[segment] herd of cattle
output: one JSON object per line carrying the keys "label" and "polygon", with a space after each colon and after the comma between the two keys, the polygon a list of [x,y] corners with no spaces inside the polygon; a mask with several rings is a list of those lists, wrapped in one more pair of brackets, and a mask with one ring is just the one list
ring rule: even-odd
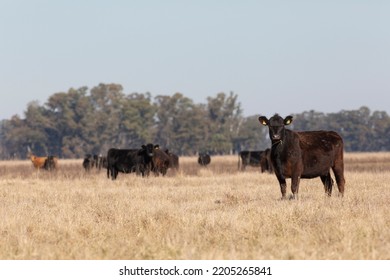
{"label": "herd of cattle", "polygon": [[[269,119],[263,115],[258,118],[260,124],[268,127],[271,147],[263,151],[241,151],[239,154],[238,169],[245,170],[246,166],[260,167],[261,172],[275,173],[280,186],[282,198],[286,198],[286,178],[291,178],[291,184],[292,198],[297,198],[300,178],[311,178],[320,177],[325,189],[325,193],[330,197],[334,182],[329,172],[332,168],[340,195],[343,196],[345,184],[343,154],[343,140],[335,131],[309,131],[297,132],[284,128],[292,122],[292,117],[288,115],[285,119],[276,114]],[[165,176],[169,168],[179,169],[179,157],[168,150],[161,150],[159,145],[154,145],[149,143],[138,149],[118,149],[112,148],[107,152],[107,156],[97,155],[86,155],[82,164],[85,170],[89,172],[92,168],[107,169],[107,177],[115,180],[119,173],[134,173],[144,177],[152,173],[157,176],[161,174]],[[36,169],[55,170],[58,166],[58,159],[52,156],[44,157],[37,157],[29,151],[29,157]],[[204,167],[212,161],[209,154],[199,153],[198,163]]]}
{"label": "herd of cattle", "polygon": [[[168,150],[162,151],[158,145],[148,144],[143,146],[139,149],[117,149],[113,148],[109,149],[107,156],[87,154],[83,160],[82,165],[86,172],[90,171],[93,167],[99,170],[103,168],[107,169],[107,177],[115,180],[119,172],[126,173],[130,173],[134,172],[138,175],[147,176],[152,172],[156,175],[166,175],[168,168],[177,169],[179,168],[179,157]],[[28,157],[36,169],[43,169],[49,171],[58,169],[58,158],[53,156],[41,157],[35,156],[29,149]],[[203,165],[210,163],[210,157],[209,158],[208,163]]]}
{"label": "herd of cattle", "polygon": [[163,174],[161,175],[166,175],[168,168],[178,169],[179,165],[179,157],[167,150],[163,151],[160,149],[159,145],[154,145],[150,143],[146,145],[142,145],[140,149],[119,149],[111,148],[107,153],[107,178],[111,176],[112,180],[116,179],[119,172],[128,173],[134,172],[138,175],[142,175],[142,177],[149,176],[150,172],[152,172],[156,175]]}
{"label": "herd of cattle", "polygon": [[[162,151],[159,147],[159,145],[147,144],[138,149],[117,149],[113,148],[108,151],[107,156],[93,154],[87,154],[83,160],[82,165],[86,172],[88,172],[95,168],[100,171],[102,169],[107,169],[107,177],[115,180],[119,172],[126,173],[130,173],[134,172],[138,175],[147,176],[152,172],[156,175],[166,175],[168,168],[178,170],[179,166],[179,157],[168,150]],[[272,173],[272,165],[270,161],[270,148],[263,151],[241,151],[239,154],[238,169],[244,171],[247,166],[256,167],[260,167],[262,172],[268,172]],[[58,166],[58,158],[53,156],[43,157],[38,157],[29,152],[29,157],[35,168],[47,170],[56,170]],[[211,156],[206,153],[199,153],[197,161],[200,166],[207,166],[211,161]]]}

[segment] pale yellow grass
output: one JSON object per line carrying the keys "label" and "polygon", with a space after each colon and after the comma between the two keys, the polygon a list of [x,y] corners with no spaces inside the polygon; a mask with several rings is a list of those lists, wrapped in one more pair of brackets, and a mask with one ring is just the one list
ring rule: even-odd
{"label": "pale yellow grass", "polygon": [[[181,170],[176,173],[170,171],[167,177],[157,177],[141,178],[131,174],[119,174],[117,181],[107,180],[105,171],[86,174],[81,168],[81,160],[63,161],[60,170],[55,173],[37,172],[26,162],[0,162],[0,259],[390,259],[390,232],[389,193],[390,171],[373,172],[368,164],[368,171],[346,170],[346,193],[343,199],[337,197],[337,187],[332,198],[326,197],[319,179],[301,181],[299,201],[281,201],[277,180],[273,174],[261,174],[254,167],[243,173],[237,171],[237,157],[227,157],[213,157],[210,167],[202,168],[196,164],[196,158],[181,158]],[[346,157],[346,162],[350,161],[356,163],[359,159]],[[383,161],[383,156],[379,154],[377,160]]]}

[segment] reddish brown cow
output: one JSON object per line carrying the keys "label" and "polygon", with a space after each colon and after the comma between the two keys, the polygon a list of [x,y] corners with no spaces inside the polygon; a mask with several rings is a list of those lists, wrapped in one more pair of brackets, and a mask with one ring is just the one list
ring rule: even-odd
{"label": "reddish brown cow", "polygon": [[272,142],[271,155],[271,160],[273,167],[281,188],[282,198],[286,198],[286,178],[291,178],[291,182],[292,198],[298,198],[299,182],[301,178],[311,178],[320,177],[324,185],[326,194],[331,197],[333,182],[330,173],[331,168],[335,176],[340,195],[343,196],[345,183],[344,174],[343,151],[343,140],[335,131],[315,131],[295,132],[285,128],[285,126],[291,124],[292,120],[292,116],[288,116],[284,119],[276,114],[268,120],[265,116],[259,117],[259,122],[263,125],[269,127],[269,135]]}
{"label": "reddish brown cow", "polygon": [[167,171],[170,166],[170,156],[160,149],[159,145],[155,145],[154,148],[154,154],[152,160],[152,170],[157,177],[160,173],[164,176],[167,174]]}
{"label": "reddish brown cow", "polygon": [[48,157],[39,157],[32,155],[29,156],[29,157],[34,167],[37,169],[43,168],[45,162],[47,158]]}
{"label": "reddish brown cow", "polygon": [[169,168],[175,169],[177,171],[179,168],[179,157],[175,154],[171,152],[167,149],[166,148],[165,152],[169,157]]}

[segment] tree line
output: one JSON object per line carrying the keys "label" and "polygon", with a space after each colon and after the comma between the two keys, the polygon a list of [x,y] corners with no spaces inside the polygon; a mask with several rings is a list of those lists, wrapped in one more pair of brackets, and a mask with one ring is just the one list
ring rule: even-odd
{"label": "tree line", "polygon": [[[0,128],[0,159],[19,158],[26,158],[28,146],[36,155],[55,155],[61,158],[80,158],[87,154],[105,154],[109,148],[137,148],[146,143],[153,143],[180,155],[194,155],[200,152],[206,152],[212,154],[232,154],[244,150],[262,150],[270,146],[267,128],[260,126],[257,115],[245,117],[237,95],[233,93],[218,93],[215,97],[207,97],[207,102],[198,104],[181,93],[170,95],[159,95],[154,97],[149,93],[124,93],[121,84],[100,84],[90,89],[83,87],[53,94],[42,106],[34,100],[27,105],[24,118],[17,115],[8,120],[2,120]],[[299,130],[334,130],[341,134],[344,140],[346,151],[381,151],[390,149],[390,119],[386,112],[382,111],[371,112],[367,106],[354,110],[328,114],[312,111],[294,114],[294,121],[290,129]]]}

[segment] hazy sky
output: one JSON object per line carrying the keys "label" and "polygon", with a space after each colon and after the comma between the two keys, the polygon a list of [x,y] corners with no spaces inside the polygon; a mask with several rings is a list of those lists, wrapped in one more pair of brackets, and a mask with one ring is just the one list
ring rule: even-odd
{"label": "hazy sky", "polygon": [[0,0],[0,119],[8,119],[16,113],[22,117],[29,101],[38,100],[42,106],[52,94],[84,86],[91,88],[101,83],[118,83],[122,85],[125,93],[137,92],[141,93],[150,92],[152,96],[173,94],[179,92],[190,98],[196,103],[206,103],[206,98],[221,92],[238,94],[245,116],[262,114],[269,115],[277,112],[282,115],[312,110],[328,113],[356,109],[364,105],[373,110],[384,110],[390,113],[390,1],[324,0],[279,0],[195,0],[191,1],[159,0],[82,0],[78,1],[60,0]]}

